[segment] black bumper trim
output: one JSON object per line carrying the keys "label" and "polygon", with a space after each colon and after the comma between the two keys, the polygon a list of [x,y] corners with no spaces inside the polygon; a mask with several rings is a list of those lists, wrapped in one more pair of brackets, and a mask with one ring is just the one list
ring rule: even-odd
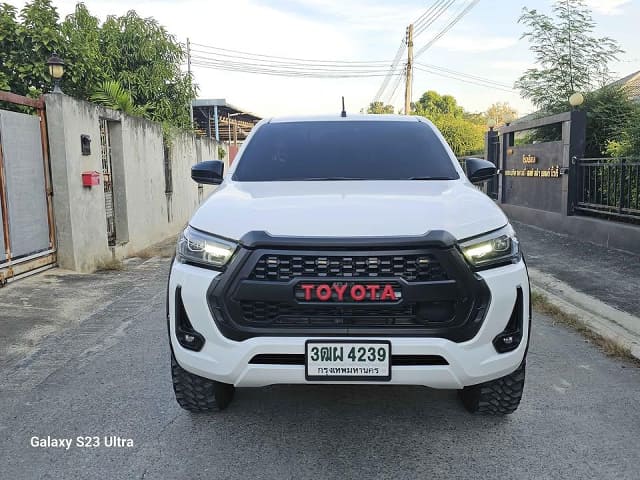
{"label": "black bumper trim", "polygon": [[[449,363],[444,357],[437,355],[423,355],[393,354],[391,357],[391,366],[436,366],[449,365]],[[292,365],[305,366],[305,354],[258,354],[251,358],[248,364],[267,365]]]}
{"label": "black bumper trim", "polygon": [[344,238],[332,237],[294,237],[274,236],[264,231],[251,231],[242,236],[239,242],[242,246],[250,249],[261,248],[278,248],[314,250],[350,250],[359,248],[374,250],[435,247],[442,248],[453,247],[456,243],[455,237],[446,231],[434,230],[419,236],[383,237],[348,237]]}
{"label": "black bumper trim", "polygon": [[[483,279],[471,270],[457,246],[451,246],[447,232],[436,232],[420,237],[406,237],[375,239],[348,238],[344,239],[329,238],[273,237],[263,232],[252,232],[244,236],[241,243],[247,245],[239,247],[224,272],[213,280],[207,294],[209,307],[218,329],[225,337],[237,341],[263,336],[283,336],[330,337],[335,336],[380,337],[427,337],[444,338],[456,342],[467,341],[474,337],[482,325],[490,300],[490,291]],[[315,313],[307,314],[310,321],[281,324],[274,322],[262,324],[244,321],[241,302],[254,301],[284,302],[290,305],[317,307],[296,301],[293,288],[294,282],[319,280],[315,278],[296,277],[292,282],[253,281],[248,279],[260,256],[273,253],[305,252],[319,256],[335,248],[358,255],[369,255],[374,256],[382,251],[394,255],[430,254],[436,257],[451,280],[427,282],[407,282],[397,277],[378,277],[377,281],[397,282],[403,284],[403,299],[397,305],[410,305],[412,301],[436,303],[440,297],[455,303],[455,313],[453,320],[440,323],[430,322],[426,325],[420,322],[391,322],[387,324],[359,322],[320,322],[314,325]],[[349,280],[366,282],[373,280],[354,277]],[[322,312],[323,305],[317,305],[319,317],[323,317]],[[264,249],[265,242],[270,245]]]}

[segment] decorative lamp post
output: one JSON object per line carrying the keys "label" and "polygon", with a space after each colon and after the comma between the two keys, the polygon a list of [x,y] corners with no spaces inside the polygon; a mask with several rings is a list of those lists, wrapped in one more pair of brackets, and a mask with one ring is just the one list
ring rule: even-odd
{"label": "decorative lamp post", "polygon": [[64,74],[64,61],[54,52],[49,58],[46,63],[48,67],[49,73],[52,78],[54,82],[54,87],[52,93],[61,94],[63,93],[60,87],[60,80]]}
{"label": "decorative lamp post", "polygon": [[506,126],[508,126],[515,120],[515,116],[510,112],[507,112],[504,116],[503,120],[504,120]]}
{"label": "decorative lamp post", "polygon": [[579,92],[575,92],[570,96],[568,100],[570,105],[574,109],[578,107],[583,104],[584,100],[584,96],[580,93]]}
{"label": "decorative lamp post", "polygon": [[487,125],[490,131],[494,131],[493,130],[497,123],[495,119],[493,118],[489,118],[487,121]]}

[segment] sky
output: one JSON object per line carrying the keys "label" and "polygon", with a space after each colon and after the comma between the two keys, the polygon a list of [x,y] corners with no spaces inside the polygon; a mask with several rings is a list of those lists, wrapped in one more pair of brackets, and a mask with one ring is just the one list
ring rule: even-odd
{"label": "sky", "polygon": [[[407,25],[422,15],[435,0],[141,0],[133,3],[129,0],[84,0],[90,12],[102,19],[111,14],[120,15],[133,8],[142,16],[155,18],[180,40],[223,48],[267,55],[337,61],[391,61],[399,46]],[[481,0],[478,4],[450,30],[417,58],[418,62],[482,77],[510,85],[534,62],[526,41],[520,39],[524,27],[516,22],[524,6],[547,12],[551,9],[551,0]],[[340,112],[340,97],[344,96],[348,111],[359,111],[372,101],[382,82],[382,78],[352,79],[324,79],[288,78],[194,67],[193,71],[199,90],[198,98],[223,98],[235,106],[261,116]],[[640,22],[640,0],[587,0],[597,24],[596,35],[615,38],[625,51],[611,67],[615,78],[640,70],[640,44],[637,40],[637,29]],[[416,70],[413,86],[414,102],[426,89],[453,95],[467,111],[483,112],[494,102],[509,102],[522,116],[533,111],[532,105],[515,91],[507,91],[475,85]],[[414,39],[416,51],[429,42],[451,17],[444,16]],[[73,11],[76,0],[52,0],[62,18]],[[399,108],[403,105],[404,90],[402,85],[397,90],[393,103]],[[459,10],[466,0],[457,0],[449,15]],[[25,1],[9,0],[11,4],[21,7]]]}

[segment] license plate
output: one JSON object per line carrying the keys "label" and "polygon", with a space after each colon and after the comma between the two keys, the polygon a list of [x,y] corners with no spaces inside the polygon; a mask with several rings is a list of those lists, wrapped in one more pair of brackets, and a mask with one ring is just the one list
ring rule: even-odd
{"label": "license plate", "polygon": [[391,344],[387,341],[352,341],[348,342],[327,340],[308,340],[306,344],[305,361],[305,374],[308,381],[389,381],[391,377]]}

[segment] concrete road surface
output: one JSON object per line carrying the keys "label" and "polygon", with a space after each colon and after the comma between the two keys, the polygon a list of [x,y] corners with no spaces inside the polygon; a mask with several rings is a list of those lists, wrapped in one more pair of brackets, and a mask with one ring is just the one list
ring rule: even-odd
{"label": "concrete road surface", "polygon": [[[165,258],[130,264],[129,271],[80,277],[54,271],[0,289],[0,346],[12,345],[10,357],[0,349],[0,479],[77,479],[100,478],[123,479],[260,479],[264,478],[387,479],[640,479],[640,369],[635,365],[607,357],[578,334],[536,315],[523,402],[517,413],[505,418],[472,417],[463,410],[454,392],[415,387],[355,386],[281,386],[237,391],[236,399],[228,410],[214,415],[194,415],[181,410],[174,401],[169,372],[169,354],[164,313],[164,285],[168,262]],[[29,339],[29,322],[48,325],[48,336],[19,350],[21,339]],[[74,439],[71,448],[31,446],[33,436],[45,443],[47,437]],[[77,437],[99,437],[101,447],[81,447],[75,442]],[[78,307],[83,291],[100,290]],[[123,446],[104,447],[104,436],[121,438],[111,442]],[[15,330],[10,327],[16,322],[28,322]],[[54,320],[65,312],[66,323]],[[69,305],[62,314],[55,305]],[[40,301],[48,307],[37,308]]]}

